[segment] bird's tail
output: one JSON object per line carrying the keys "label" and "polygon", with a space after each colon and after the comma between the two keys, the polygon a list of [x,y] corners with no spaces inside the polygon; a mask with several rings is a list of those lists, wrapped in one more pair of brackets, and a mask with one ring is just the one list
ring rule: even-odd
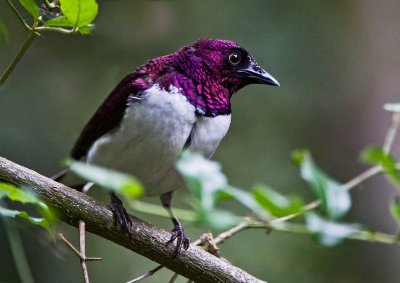
{"label": "bird's tail", "polygon": [[62,181],[62,180],[69,172],[70,171],[69,168],[64,168],[64,169],[52,176],[50,178],[54,180],[55,181],[59,182]]}
{"label": "bird's tail", "polygon": [[92,187],[94,183],[90,182],[82,181],[82,179],[72,174],[68,174],[70,173],[70,169],[68,168],[64,168],[64,169],[52,176],[50,178],[57,182],[62,183],[78,191],[82,192],[86,190],[86,191]]}

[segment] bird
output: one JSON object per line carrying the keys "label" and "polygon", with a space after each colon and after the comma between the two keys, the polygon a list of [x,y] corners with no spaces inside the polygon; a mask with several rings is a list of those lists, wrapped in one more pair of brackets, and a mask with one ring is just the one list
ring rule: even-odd
{"label": "bird", "polygon": [[[144,184],[146,196],[159,196],[163,207],[167,210],[174,225],[168,244],[175,242],[174,255],[178,255],[183,249],[187,250],[190,244],[190,238],[186,236],[183,226],[173,212],[171,204],[174,191],[184,186],[184,180],[175,167],[176,162],[184,149],[202,154],[206,158],[210,158],[229,129],[231,121],[231,96],[242,88],[250,84],[261,84],[279,86],[279,82],[256,62],[248,51],[233,41],[222,39],[199,39],[191,45],[185,46],[173,53],[149,60],[124,77],[100,106],[82,130],[70,153],[71,158],[133,175]],[[115,193],[111,193],[111,209],[118,225],[128,231],[132,223],[121,201]],[[54,178],[59,181],[68,173],[68,168]]]}

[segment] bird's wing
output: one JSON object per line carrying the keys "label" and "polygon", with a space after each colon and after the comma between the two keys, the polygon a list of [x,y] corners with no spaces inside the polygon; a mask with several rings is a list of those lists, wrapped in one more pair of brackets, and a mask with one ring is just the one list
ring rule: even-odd
{"label": "bird's wing", "polygon": [[144,79],[141,78],[147,74],[136,70],[135,72],[128,74],[116,87],[98,109],[86,125],[74,145],[71,151],[71,157],[78,160],[87,154],[90,148],[96,140],[111,130],[117,127],[121,121],[123,117],[128,103],[129,97],[139,97],[144,88]]}

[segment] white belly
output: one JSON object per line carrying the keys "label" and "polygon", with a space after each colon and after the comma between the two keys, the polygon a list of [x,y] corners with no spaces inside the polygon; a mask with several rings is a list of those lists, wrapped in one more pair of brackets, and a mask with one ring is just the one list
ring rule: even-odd
{"label": "white belly", "polygon": [[191,134],[190,150],[202,152],[205,156],[210,157],[229,128],[230,116],[220,116],[212,118],[202,117],[196,117],[195,109],[176,88],[171,94],[155,86],[144,92],[139,101],[130,104],[119,127],[102,137],[90,148],[87,158],[87,162],[135,175],[145,186],[146,195],[150,196],[159,195],[182,187],[183,182],[175,168],[176,159],[184,147],[186,142]]}

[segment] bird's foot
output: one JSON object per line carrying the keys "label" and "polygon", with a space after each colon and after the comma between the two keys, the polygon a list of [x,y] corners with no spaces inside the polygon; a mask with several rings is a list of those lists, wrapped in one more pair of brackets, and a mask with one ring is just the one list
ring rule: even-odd
{"label": "bird's foot", "polygon": [[115,221],[122,229],[128,231],[129,233],[129,229],[132,225],[132,222],[130,217],[123,206],[122,201],[114,194],[111,195],[111,200],[110,207],[113,213],[115,220]]}
{"label": "bird's foot", "polygon": [[172,231],[171,232],[171,237],[167,244],[168,245],[172,243],[176,240],[177,240],[173,256],[174,258],[178,256],[182,250],[182,247],[185,251],[189,248],[190,242],[190,238],[189,238],[185,235],[183,226],[178,222],[179,223],[176,223]]}

